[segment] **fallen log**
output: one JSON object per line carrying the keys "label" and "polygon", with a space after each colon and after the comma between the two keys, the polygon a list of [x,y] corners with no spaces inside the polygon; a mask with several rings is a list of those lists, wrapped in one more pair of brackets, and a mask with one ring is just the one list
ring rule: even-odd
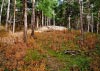
{"label": "fallen log", "polygon": [[78,50],[66,50],[65,49],[64,54],[75,55],[80,55],[82,53]]}

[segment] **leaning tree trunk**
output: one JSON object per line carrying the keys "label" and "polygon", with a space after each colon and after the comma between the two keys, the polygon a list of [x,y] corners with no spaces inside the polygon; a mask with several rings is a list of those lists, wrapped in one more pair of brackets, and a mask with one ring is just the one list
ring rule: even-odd
{"label": "leaning tree trunk", "polygon": [[2,0],[2,3],[0,13],[0,24],[1,26],[1,22],[2,12],[4,4],[4,0]]}
{"label": "leaning tree trunk", "polygon": [[24,24],[24,42],[27,42],[27,0],[23,0],[23,14],[24,18],[23,16]]}
{"label": "leaning tree trunk", "polygon": [[31,23],[32,33],[31,31],[31,36],[34,37],[34,33],[35,23],[35,5],[34,7],[35,3],[35,0],[32,0],[32,12]]}
{"label": "leaning tree trunk", "polygon": [[15,31],[15,21],[16,9],[16,0],[14,0],[14,12],[13,23],[13,34]]}
{"label": "leaning tree trunk", "polygon": [[8,25],[9,16],[10,8],[10,0],[8,0],[8,4],[7,11],[6,23],[6,31],[8,27]]}

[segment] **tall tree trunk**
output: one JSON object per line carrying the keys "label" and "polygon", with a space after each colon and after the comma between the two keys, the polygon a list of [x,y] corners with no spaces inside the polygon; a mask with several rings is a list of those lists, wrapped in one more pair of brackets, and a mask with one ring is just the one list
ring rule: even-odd
{"label": "tall tree trunk", "polygon": [[37,15],[36,22],[36,27],[39,28],[39,17]]}
{"label": "tall tree trunk", "polygon": [[90,14],[87,15],[88,27],[87,32],[91,32],[89,31],[90,29],[90,22],[91,18],[90,20]]}
{"label": "tall tree trunk", "polygon": [[31,36],[34,37],[34,33],[35,23],[35,0],[32,0],[32,11],[31,24],[31,30],[32,28]]}
{"label": "tall tree trunk", "polygon": [[47,26],[46,17],[45,15],[45,19],[44,23],[45,21],[45,26]]}
{"label": "tall tree trunk", "polygon": [[49,26],[48,20],[49,21],[47,17],[47,26]]}
{"label": "tall tree trunk", "polygon": [[83,38],[83,20],[82,9],[82,2],[80,2],[80,20],[81,26],[81,30],[82,40]]}
{"label": "tall tree trunk", "polygon": [[79,29],[80,23],[80,21],[78,17],[77,19],[77,29]]}
{"label": "tall tree trunk", "polygon": [[83,47],[84,41],[84,36],[83,23],[83,19],[82,6],[82,1],[80,1],[80,18],[81,30],[81,40],[82,44],[81,42],[80,47]]}
{"label": "tall tree trunk", "polygon": [[90,29],[90,22],[88,20],[88,33]]}
{"label": "tall tree trunk", "polygon": [[87,0],[88,8],[88,15],[87,15],[88,27],[87,32],[90,32],[90,24],[91,26],[90,22],[91,24],[91,18],[90,14],[91,16],[90,12],[91,8],[90,10],[90,2],[91,1]]}
{"label": "tall tree trunk", "polygon": [[44,26],[44,21],[43,10],[42,13],[42,26]]}
{"label": "tall tree trunk", "polygon": [[50,17],[48,22],[50,27],[51,23],[51,19],[50,20]]}
{"label": "tall tree trunk", "polygon": [[83,37],[83,16],[82,13],[83,15],[82,10],[82,5],[81,7],[82,3],[80,3],[80,19],[81,25],[81,29],[82,39]]}
{"label": "tall tree trunk", "polygon": [[8,27],[8,25],[9,16],[10,8],[10,0],[8,0],[8,4],[7,11],[6,23],[6,31]]}
{"label": "tall tree trunk", "polygon": [[15,31],[15,21],[16,9],[16,0],[14,0],[14,12],[13,23],[13,34]]}
{"label": "tall tree trunk", "polygon": [[27,0],[23,0],[23,12],[24,16],[23,14],[24,18],[23,16],[24,24],[24,42],[27,42]]}
{"label": "tall tree trunk", "polygon": [[12,24],[12,19],[13,17],[10,13],[9,25],[10,27],[8,28],[10,29],[8,30],[13,29],[11,22]]}
{"label": "tall tree trunk", "polygon": [[4,4],[4,0],[2,0],[1,8],[0,13],[0,26],[1,24],[1,23],[2,11]]}
{"label": "tall tree trunk", "polygon": [[99,32],[99,21],[97,24],[97,35]]}
{"label": "tall tree trunk", "polygon": [[[99,32],[99,25],[100,23],[98,20],[97,24],[97,35]],[[99,15],[100,15],[98,11],[98,19],[99,21]]]}
{"label": "tall tree trunk", "polygon": [[94,26],[94,22],[93,13],[92,14],[92,21],[91,32],[93,33]]}
{"label": "tall tree trunk", "polygon": [[55,27],[55,16],[53,19],[53,24]]}
{"label": "tall tree trunk", "polygon": [[71,18],[69,14],[68,21],[69,19],[69,24],[68,29],[71,29],[71,23],[70,22]]}

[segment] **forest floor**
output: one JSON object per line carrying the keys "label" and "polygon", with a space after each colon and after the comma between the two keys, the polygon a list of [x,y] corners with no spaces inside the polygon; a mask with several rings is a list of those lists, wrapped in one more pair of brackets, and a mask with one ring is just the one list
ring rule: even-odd
{"label": "forest floor", "polygon": [[[65,28],[62,30],[54,30],[54,28],[50,27],[45,27],[46,31],[39,31],[43,28],[44,30],[44,27],[38,29],[39,32],[36,31],[35,34],[34,38],[30,37],[30,34],[31,30],[28,30],[28,38],[27,43],[24,43],[23,40],[23,32],[16,32],[15,34],[9,33],[4,30],[0,30],[0,71],[100,71],[100,35],[95,34],[91,33],[84,33],[84,43],[82,43],[81,38],[81,36],[80,31],[76,30],[68,30]],[[58,28],[56,25],[56,29]],[[47,30],[47,28],[49,29],[51,30]]]}

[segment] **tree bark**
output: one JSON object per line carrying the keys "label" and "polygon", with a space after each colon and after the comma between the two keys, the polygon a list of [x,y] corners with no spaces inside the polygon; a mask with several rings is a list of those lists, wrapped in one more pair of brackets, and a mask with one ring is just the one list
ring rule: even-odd
{"label": "tree bark", "polygon": [[49,22],[48,24],[49,19],[47,17],[47,26],[49,26]]}
{"label": "tree bark", "polygon": [[45,26],[47,26],[46,17],[45,15],[45,19],[44,23],[45,21]]}
{"label": "tree bark", "polygon": [[88,33],[90,29],[90,21],[88,21]]}
{"label": "tree bark", "polygon": [[71,25],[70,21],[71,19],[69,14],[68,21],[69,19],[69,25],[68,29],[71,29]]}
{"label": "tree bark", "polygon": [[50,20],[50,17],[48,22],[50,27],[51,23],[51,19]]}
{"label": "tree bark", "polygon": [[31,30],[32,28],[31,36],[34,37],[34,33],[35,23],[35,0],[32,0],[32,11],[31,24]]}
{"label": "tree bark", "polygon": [[81,26],[81,30],[82,40],[83,38],[83,20],[82,9],[82,2],[80,2],[80,20]]}
{"label": "tree bark", "polygon": [[43,10],[42,13],[42,26],[44,26],[44,21]]}
{"label": "tree bark", "polygon": [[92,15],[92,22],[91,31],[93,34],[94,27],[94,23],[93,12]]}
{"label": "tree bark", "polygon": [[83,19],[82,6],[82,0],[80,3],[80,20],[81,28],[80,26],[81,30],[81,40],[80,38],[81,42],[80,47],[83,47],[84,41],[84,36],[83,23]]}
{"label": "tree bark", "polygon": [[97,24],[97,35],[99,32],[99,21]]}
{"label": "tree bark", "polygon": [[39,20],[38,15],[36,19],[37,19],[36,22],[37,20],[36,24],[37,22],[36,27],[39,28]]}
{"label": "tree bark", "polygon": [[8,27],[8,25],[9,16],[10,8],[10,0],[8,0],[8,4],[7,11],[6,23],[6,31]]}
{"label": "tree bark", "polygon": [[79,29],[80,23],[80,21],[78,17],[77,19],[77,29]]}
{"label": "tree bark", "polygon": [[83,18],[82,11],[82,7],[80,5],[80,16],[81,28],[81,33],[83,37]]}
{"label": "tree bark", "polygon": [[[100,23],[98,20],[97,24],[97,35],[99,32],[99,27]],[[99,11],[98,13],[98,19],[99,21]]]}
{"label": "tree bark", "polygon": [[2,0],[1,8],[0,13],[0,24],[1,26],[1,22],[2,12],[4,4],[4,0]]}
{"label": "tree bark", "polygon": [[16,10],[16,0],[14,0],[14,12],[13,23],[13,34],[15,31],[15,22]]}
{"label": "tree bark", "polygon": [[91,19],[90,18],[90,14],[87,15],[88,27],[87,32],[90,32],[90,23]]}
{"label": "tree bark", "polygon": [[55,26],[56,25],[55,22],[55,16],[53,19],[53,25]]}
{"label": "tree bark", "polygon": [[27,42],[27,0],[23,0],[23,14],[24,18],[23,16],[24,24],[24,36],[23,39],[24,37],[24,42]]}

